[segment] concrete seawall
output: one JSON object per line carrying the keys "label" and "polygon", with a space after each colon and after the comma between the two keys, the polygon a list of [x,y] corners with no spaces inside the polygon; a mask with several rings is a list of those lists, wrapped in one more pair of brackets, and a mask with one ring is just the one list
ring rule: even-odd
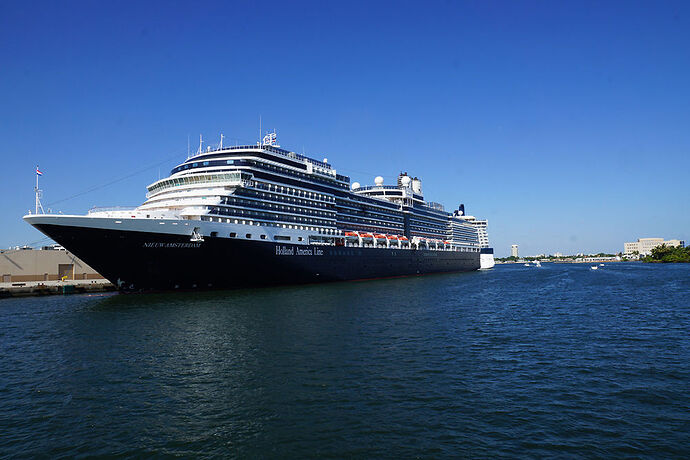
{"label": "concrete seawall", "polygon": [[79,280],[57,281],[34,281],[7,283],[0,283],[0,298],[31,296],[56,295],[81,294],[86,293],[116,291],[115,285],[104,279],[97,280]]}

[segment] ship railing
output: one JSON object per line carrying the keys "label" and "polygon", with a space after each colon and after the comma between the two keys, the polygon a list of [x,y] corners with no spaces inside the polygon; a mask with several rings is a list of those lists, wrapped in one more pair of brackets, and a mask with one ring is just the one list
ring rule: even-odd
{"label": "ship railing", "polygon": [[445,211],[445,209],[443,205],[439,203],[435,202],[427,202],[427,207],[438,211]]}
{"label": "ship railing", "polygon": [[121,212],[128,211],[134,211],[138,208],[136,207],[111,206],[109,207],[93,207],[88,210],[88,214],[103,213],[108,212],[123,211]]}
{"label": "ship railing", "polygon": [[269,145],[239,145],[237,146],[224,146],[221,148],[217,147],[204,151],[198,151],[190,156],[190,159],[197,156],[229,150],[239,150],[256,149],[258,148],[272,152],[287,158],[300,160],[309,162],[326,169],[332,169],[331,165],[297,153],[282,149]]}
{"label": "ship railing", "polygon": [[354,190],[355,192],[373,190],[382,190],[380,189],[389,190],[397,190],[401,188],[396,185],[384,185],[378,186],[380,185],[375,185],[373,186],[366,186],[358,188]]}

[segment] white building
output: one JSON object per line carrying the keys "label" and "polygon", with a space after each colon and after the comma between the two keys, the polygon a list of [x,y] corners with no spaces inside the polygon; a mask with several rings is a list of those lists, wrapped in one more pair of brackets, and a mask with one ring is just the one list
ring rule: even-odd
{"label": "white building", "polygon": [[651,254],[652,249],[663,244],[672,247],[684,247],[684,241],[675,239],[669,240],[665,240],[662,238],[641,238],[634,242],[624,242],[624,254],[629,256],[636,252],[643,256]]}
{"label": "white building", "polygon": [[518,246],[517,244],[513,244],[511,247],[511,257],[519,258],[518,251]]}

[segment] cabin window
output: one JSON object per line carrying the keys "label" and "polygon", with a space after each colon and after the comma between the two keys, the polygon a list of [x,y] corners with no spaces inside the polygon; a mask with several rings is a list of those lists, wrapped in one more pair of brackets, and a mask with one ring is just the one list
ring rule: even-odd
{"label": "cabin window", "polygon": [[228,235],[232,238],[235,238],[237,236],[236,232],[232,232]]}
{"label": "cabin window", "polygon": [[266,239],[266,235],[265,234],[261,234],[263,235],[260,235],[261,240],[262,239]]}
{"label": "cabin window", "polygon": [[298,237],[298,241],[303,241],[303,237]]}
{"label": "cabin window", "polygon": [[249,233],[247,233],[246,236],[247,239],[251,239],[251,236],[253,236]]}
{"label": "cabin window", "polygon": [[290,236],[276,235],[274,237],[275,240],[280,241],[290,241],[291,239],[291,237]]}
{"label": "cabin window", "polygon": [[211,238],[212,237],[216,237],[218,236],[218,232],[214,231],[210,233]]}

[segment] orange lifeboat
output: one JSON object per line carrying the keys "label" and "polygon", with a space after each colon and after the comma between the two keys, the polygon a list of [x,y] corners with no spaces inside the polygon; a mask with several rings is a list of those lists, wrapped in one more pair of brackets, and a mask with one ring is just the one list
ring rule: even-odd
{"label": "orange lifeboat", "polygon": [[397,241],[399,238],[395,235],[388,235],[385,237],[389,240],[392,240]]}
{"label": "orange lifeboat", "polygon": [[362,233],[358,235],[364,239],[373,239],[374,237],[375,236],[369,233]]}
{"label": "orange lifeboat", "polygon": [[401,241],[407,242],[408,241],[409,241],[407,237],[405,236],[401,236],[397,238]]}
{"label": "orange lifeboat", "polygon": [[382,234],[375,234],[374,237],[378,240],[384,240],[386,239],[386,235]]}

